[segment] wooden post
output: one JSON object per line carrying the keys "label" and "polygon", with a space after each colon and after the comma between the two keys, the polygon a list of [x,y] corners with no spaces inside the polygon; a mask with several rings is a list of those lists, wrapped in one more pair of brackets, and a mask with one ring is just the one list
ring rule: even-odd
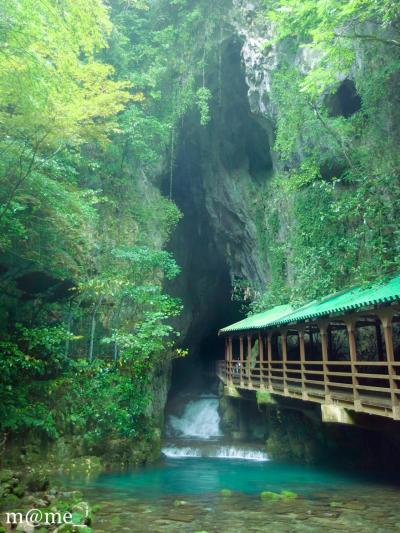
{"label": "wooden post", "polygon": [[268,333],[267,338],[267,359],[268,363],[267,367],[268,377],[268,388],[270,392],[273,392],[273,386],[271,377],[272,375],[272,346],[271,333]]}
{"label": "wooden post", "polygon": [[287,396],[289,395],[287,380],[287,331],[283,330],[281,333],[282,355],[283,380],[284,390],[284,395]]}
{"label": "wooden post", "polygon": [[240,380],[240,385],[242,388],[244,384],[243,380],[244,360],[244,347],[243,336],[240,336]]}
{"label": "wooden post", "polygon": [[228,381],[228,377],[229,373],[228,374],[229,366],[229,348],[228,337],[225,337],[225,380]]}
{"label": "wooden post", "polygon": [[228,343],[228,379],[230,384],[233,385],[233,341],[232,336],[229,336]]}
{"label": "wooden post", "polygon": [[328,322],[322,321],[318,323],[321,339],[322,358],[323,366],[323,374],[324,388],[325,400],[327,403],[331,402],[330,392],[329,385],[329,379],[328,354]]}
{"label": "wooden post", "polygon": [[392,310],[387,310],[379,314],[382,323],[386,350],[386,354],[388,365],[388,373],[391,392],[392,415],[395,420],[400,420],[400,407],[399,400],[397,396],[398,386],[397,388],[396,373],[396,368],[393,364],[395,361],[393,339],[392,322],[394,311]]}
{"label": "wooden post", "polygon": [[362,411],[362,405],[360,399],[359,391],[357,387],[358,386],[357,369],[356,363],[357,361],[356,338],[355,339],[356,324],[354,319],[347,319],[345,321],[347,329],[349,345],[351,366],[352,383],[353,391],[353,395],[354,407],[356,411]]}
{"label": "wooden post", "polygon": [[383,341],[382,337],[381,328],[381,322],[380,320],[376,320],[375,324],[376,336],[377,352],[378,360],[383,362],[384,358]]}
{"label": "wooden post", "polygon": [[228,337],[228,355],[227,370],[227,374],[228,380],[231,385],[233,384],[232,373],[232,366],[233,354],[232,341],[232,337]]}
{"label": "wooden post", "polygon": [[259,358],[259,370],[260,388],[264,389],[264,377],[263,373],[264,355],[264,351],[263,338],[260,332],[259,331],[258,338]]}
{"label": "wooden post", "polygon": [[304,338],[305,333],[303,328],[299,328],[298,332],[299,336],[299,346],[301,366],[301,370],[302,392],[302,399],[304,400],[308,400],[308,395],[306,386],[305,357],[305,336]]}
{"label": "wooden post", "polygon": [[252,388],[253,388],[252,377],[252,336],[248,334],[247,339],[247,366],[246,364],[247,370],[247,375],[248,385]]}

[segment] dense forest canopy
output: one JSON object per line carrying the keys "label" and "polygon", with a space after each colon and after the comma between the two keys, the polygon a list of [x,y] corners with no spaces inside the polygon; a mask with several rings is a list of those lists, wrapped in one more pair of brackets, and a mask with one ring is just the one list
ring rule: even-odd
{"label": "dense forest canopy", "polygon": [[[198,129],[215,128],[221,86],[208,81],[220,79],[222,50],[235,29],[231,11],[241,7],[240,1],[184,0],[2,0],[0,7],[0,276],[1,355],[0,414],[2,432],[12,435],[30,429],[54,438],[66,431],[75,434],[85,431],[85,444],[90,447],[112,435],[147,437],[156,424],[149,409],[153,376],[157,366],[186,353],[176,348],[176,336],[169,320],[182,312],[182,303],[165,292],[164,281],[178,276],[180,269],[167,247],[169,237],[183,215],[174,203],[174,177],[177,149],[185,133],[184,116],[195,116]],[[400,254],[399,111],[399,4],[392,0],[264,0],[254,7],[254,22],[265,35],[264,52],[278,55],[269,96],[275,122],[270,130],[274,170],[249,186],[254,199],[249,213],[255,220],[269,283],[251,304],[255,309],[290,301],[295,303],[398,270]],[[247,289],[254,280],[239,280]]]}
{"label": "dense forest canopy", "polygon": [[[206,124],[209,94],[197,65],[207,48],[207,2],[200,4],[160,2],[150,8],[150,2],[114,1],[106,5],[102,0],[57,2],[29,0],[18,2],[12,0],[1,3],[0,99],[1,159],[0,209],[2,297],[1,419],[4,432],[36,427],[55,437],[61,428],[87,429],[87,441],[99,439],[109,432],[136,433],[149,402],[148,388],[154,363],[183,354],[173,349],[174,331],[165,321],[181,311],[180,303],[163,292],[163,280],[175,277],[180,270],[169,253],[162,249],[181,214],[172,201],[160,194],[156,180],[173,165],[177,121],[191,105],[199,109],[199,122]],[[69,398],[61,421],[56,406],[67,387]],[[198,46],[188,46],[194,32],[204,39]],[[93,386],[85,389],[82,384],[89,379]]]}

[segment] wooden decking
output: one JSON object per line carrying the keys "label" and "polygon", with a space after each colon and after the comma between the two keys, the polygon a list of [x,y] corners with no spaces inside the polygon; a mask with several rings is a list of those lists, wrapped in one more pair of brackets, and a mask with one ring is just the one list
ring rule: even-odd
{"label": "wooden decking", "polygon": [[267,391],[273,394],[324,404],[334,404],[358,412],[388,417],[396,420],[400,419],[398,401],[400,376],[397,376],[397,371],[400,367],[400,362],[359,361],[355,362],[347,361],[273,361],[257,362],[251,369],[247,361],[243,364],[237,361],[218,361],[217,370],[218,376],[227,385],[242,389]]}

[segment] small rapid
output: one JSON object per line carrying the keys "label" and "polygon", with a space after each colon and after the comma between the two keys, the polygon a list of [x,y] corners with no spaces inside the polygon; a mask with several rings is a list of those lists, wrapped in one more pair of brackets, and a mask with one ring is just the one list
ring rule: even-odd
{"label": "small rapid", "polygon": [[163,446],[162,451],[165,457],[172,458],[206,458],[235,459],[264,462],[268,460],[268,456],[262,446],[246,444],[236,444],[225,441],[220,425],[219,400],[216,396],[204,396],[190,401],[186,405],[181,416],[169,415],[167,423],[167,435],[169,439]]}
{"label": "small rapid", "polygon": [[209,446],[205,445],[199,446],[181,446],[175,443],[176,444],[168,444],[163,447],[162,451],[165,456],[171,458],[188,458],[201,457],[225,459],[236,459],[256,461],[268,461],[268,455],[260,449],[250,447],[230,445],[225,445]]}
{"label": "small rapid", "polygon": [[192,400],[187,404],[181,417],[170,415],[168,423],[169,425],[168,430],[169,434],[174,434],[178,437],[187,438],[196,438],[206,440],[221,437],[222,433],[220,429],[220,418],[218,410],[219,402],[217,397],[206,397],[196,400]]}

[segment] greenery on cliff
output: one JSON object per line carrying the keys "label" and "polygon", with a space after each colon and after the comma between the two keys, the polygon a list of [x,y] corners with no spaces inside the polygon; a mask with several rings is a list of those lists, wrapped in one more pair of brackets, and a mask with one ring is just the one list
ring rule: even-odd
{"label": "greenery on cliff", "polygon": [[[204,80],[210,35],[218,18],[206,16],[219,9],[208,2],[127,0],[67,0],[63,1],[7,0],[0,5],[0,147],[0,282],[1,286],[0,431],[8,441],[29,429],[38,437],[81,436],[87,453],[110,437],[146,437],[159,422],[151,408],[152,372],[171,358],[185,355],[173,346],[177,334],[167,321],[181,312],[181,303],[164,292],[163,279],[173,279],[180,271],[173,258],[164,248],[181,214],[172,200],[174,153],[178,138],[178,121],[189,108],[197,109],[199,125],[207,123],[209,93]],[[168,183],[162,195],[161,183]]]}
{"label": "greenery on cliff", "polygon": [[398,85],[400,68],[399,14],[397,2],[368,0],[344,2],[336,0],[265,0],[263,18],[273,24],[273,38],[265,40],[266,51],[275,46],[280,58],[278,67],[272,73],[271,101],[276,113],[276,124],[274,146],[279,162],[275,177],[266,183],[259,206],[258,220],[272,279],[267,291],[258,301],[258,307],[290,300],[299,303],[355,283],[362,283],[399,269],[400,260],[399,219],[400,186],[399,131],[400,113]]}

